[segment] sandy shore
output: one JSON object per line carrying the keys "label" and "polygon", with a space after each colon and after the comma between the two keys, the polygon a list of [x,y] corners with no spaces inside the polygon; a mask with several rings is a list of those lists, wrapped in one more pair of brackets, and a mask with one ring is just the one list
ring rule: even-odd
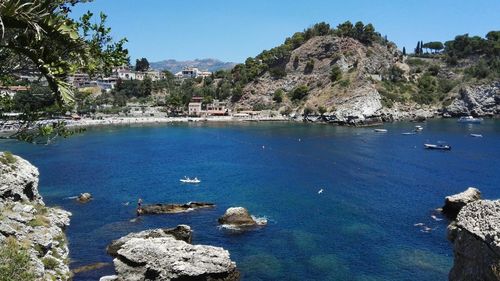
{"label": "sandy shore", "polygon": [[[212,116],[210,117],[105,117],[101,119],[97,119],[83,118],[79,120],[64,120],[68,127],[90,127],[109,126],[151,124],[161,124],[181,122],[248,122],[271,121],[289,121],[289,119],[282,117],[257,117],[249,118],[247,117],[243,118],[228,116]],[[0,123],[0,133],[7,133],[16,132],[16,121],[8,121],[8,123]],[[40,123],[47,123],[61,121],[59,120],[44,120]]]}

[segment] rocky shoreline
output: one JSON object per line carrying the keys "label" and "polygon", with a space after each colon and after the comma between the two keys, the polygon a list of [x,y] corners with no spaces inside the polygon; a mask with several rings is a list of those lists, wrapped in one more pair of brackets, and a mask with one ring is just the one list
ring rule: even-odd
{"label": "rocky shoreline", "polygon": [[[22,251],[28,254],[30,267],[25,269],[32,273],[34,280],[67,280],[71,278],[71,273],[69,267],[69,252],[64,231],[69,224],[71,213],[57,208],[46,207],[38,191],[38,169],[22,158],[6,153],[0,153],[0,244],[17,243]],[[8,279],[13,277],[4,276]]]}

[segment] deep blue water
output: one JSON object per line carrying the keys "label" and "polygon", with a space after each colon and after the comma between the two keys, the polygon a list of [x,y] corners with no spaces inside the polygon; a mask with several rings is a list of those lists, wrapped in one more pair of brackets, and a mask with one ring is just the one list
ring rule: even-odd
{"label": "deep blue water", "polygon": [[[459,192],[470,186],[477,186],[486,198],[500,198],[500,121],[487,120],[483,125],[461,125],[452,120],[436,120],[425,123],[422,134],[406,136],[400,133],[413,129],[414,123],[387,124],[388,133],[375,133],[372,128],[350,128],[315,125],[278,123],[238,124],[177,124],[154,126],[93,129],[50,146],[36,146],[13,141],[0,142],[0,150],[9,150],[29,160],[41,170],[40,190],[47,204],[60,206],[73,213],[71,226],[67,229],[73,267],[99,262],[112,262],[105,252],[106,245],[112,240],[134,231],[187,224],[194,229],[194,243],[221,246],[228,250],[242,272],[243,280],[445,280],[452,263],[452,248],[446,237],[446,221],[435,221],[431,217],[447,195]],[[147,216],[136,222],[130,222],[135,216],[135,203],[140,196],[146,203],[204,201],[217,203],[216,209],[176,215]],[[240,234],[231,233],[217,228],[217,219],[229,206],[245,206],[253,214],[269,218],[270,224],[264,228]],[[74,281],[97,280],[100,276],[114,273],[110,266],[100,270],[76,275]],[[423,142],[447,141],[454,148],[449,152],[423,150]],[[96,198],[90,203],[83,205],[64,198],[88,191]],[[186,175],[203,179],[198,186],[181,185],[178,180]],[[423,233],[416,223],[423,223],[434,229],[429,233]],[[484,138],[470,138],[469,133],[482,133]],[[321,187],[325,193],[317,194]]]}

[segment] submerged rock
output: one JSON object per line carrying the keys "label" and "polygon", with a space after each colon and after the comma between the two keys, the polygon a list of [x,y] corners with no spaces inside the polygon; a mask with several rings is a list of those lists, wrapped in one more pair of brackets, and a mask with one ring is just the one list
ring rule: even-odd
{"label": "submerged rock", "polygon": [[466,205],[470,203],[481,199],[481,192],[476,188],[470,187],[463,192],[450,196],[445,197],[445,204],[442,209],[442,211],[447,217],[454,220],[462,208]]}
{"label": "submerged rock", "polygon": [[252,216],[250,214],[246,208],[240,207],[232,207],[227,209],[224,215],[218,219],[218,222],[223,225],[227,225],[241,227],[246,227],[259,225],[263,225],[267,224],[267,220],[257,220]]}
{"label": "submerged rock", "polygon": [[83,193],[81,194],[77,197],[77,201],[81,203],[86,203],[90,201],[91,199],[92,201],[92,195],[89,193]]}
{"label": "submerged rock", "polygon": [[234,262],[230,258],[229,252],[219,247],[200,245],[192,245],[184,241],[184,234],[191,228],[182,225],[177,227],[174,233],[182,233],[180,240],[173,234],[167,234],[162,230],[151,230],[129,235],[118,240],[120,243],[114,243],[113,251],[115,255],[114,261],[116,276],[108,276],[101,280],[133,281],[152,280],[172,280],[201,281],[205,280],[216,281],[232,281],[239,280],[239,273]]}
{"label": "submerged rock", "polygon": [[480,200],[468,204],[460,211],[456,219],[454,226],[449,229],[454,248],[454,264],[449,274],[449,280],[458,281],[487,281],[500,280],[500,201]]}
{"label": "submerged rock", "polygon": [[208,208],[212,208],[216,205],[212,203],[200,202],[189,202],[185,204],[158,204],[146,205],[138,207],[137,211],[138,215],[157,214],[172,214],[188,212],[193,211],[197,209]]}
{"label": "submerged rock", "polygon": [[178,240],[185,241],[183,242],[191,243],[192,239],[192,232],[191,228],[187,225],[180,225],[174,228],[156,229],[142,231],[137,233],[131,233],[117,240],[112,241],[112,242],[106,249],[108,254],[115,257],[118,255],[118,251],[125,243],[133,238],[145,238],[143,239],[151,238],[172,237]]}

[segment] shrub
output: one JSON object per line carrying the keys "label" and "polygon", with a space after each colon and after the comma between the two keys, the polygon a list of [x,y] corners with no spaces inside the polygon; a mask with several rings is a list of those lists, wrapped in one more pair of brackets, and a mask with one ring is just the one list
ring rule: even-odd
{"label": "shrub", "polygon": [[480,60],[477,64],[466,69],[466,74],[479,79],[483,79],[487,77],[489,75],[490,71],[490,70],[487,64],[484,60]]}
{"label": "shrub", "polygon": [[299,60],[298,56],[295,56],[293,61],[293,65],[294,69],[297,69],[299,65]]}
{"label": "shrub", "polygon": [[313,110],[311,107],[306,107],[305,109],[304,107],[304,111],[303,115],[306,117],[312,114],[315,114],[314,108]]}
{"label": "shrub", "polygon": [[273,100],[277,103],[281,103],[283,100],[284,91],[281,89],[279,89],[275,91],[273,96]]}
{"label": "shrub", "polygon": [[342,72],[339,66],[335,65],[336,66],[333,66],[330,72],[330,80],[333,82],[335,82],[341,79],[342,77]]}
{"label": "shrub", "polygon": [[348,79],[344,79],[340,81],[339,84],[340,86],[346,88],[350,86],[350,80]]}
{"label": "shrub", "polygon": [[270,75],[275,79],[279,79],[285,77],[286,77],[287,73],[286,72],[283,68],[277,67],[273,68],[272,67],[269,71]]}
{"label": "shrub", "polygon": [[291,91],[290,96],[292,100],[300,100],[307,96],[309,91],[309,87],[306,85],[301,85],[297,87],[296,87]]}
{"label": "shrub", "polygon": [[50,257],[46,257],[42,259],[42,262],[45,268],[46,269],[50,270],[54,270],[58,265],[59,264],[57,260],[54,258]]}
{"label": "shrub", "polygon": [[17,160],[11,152],[7,151],[5,151],[0,157],[0,162],[5,165],[11,165],[16,163],[17,161]]}
{"label": "shrub", "polygon": [[314,64],[315,66],[314,60],[310,59],[307,63],[305,67],[304,72],[305,73],[307,74],[312,72],[314,69]]}
{"label": "shrub", "polygon": [[31,267],[32,267],[29,255],[26,249],[22,248],[14,238],[10,237],[0,246],[0,281],[10,281],[14,280],[33,281],[35,280],[35,276]]}
{"label": "shrub", "polygon": [[432,65],[427,69],[429,70],[427,70],[429,74],[433,76],[437,76],[438,75],[440,70],[440,66],[435,64],[433,65]]}
{"label": "shrub", "polygon": [[36,215],[35,218],[28,222],[28,225],[32,227],[44,226],[48,226],[49,224],[49,220],[45,217],[41,215]]}

